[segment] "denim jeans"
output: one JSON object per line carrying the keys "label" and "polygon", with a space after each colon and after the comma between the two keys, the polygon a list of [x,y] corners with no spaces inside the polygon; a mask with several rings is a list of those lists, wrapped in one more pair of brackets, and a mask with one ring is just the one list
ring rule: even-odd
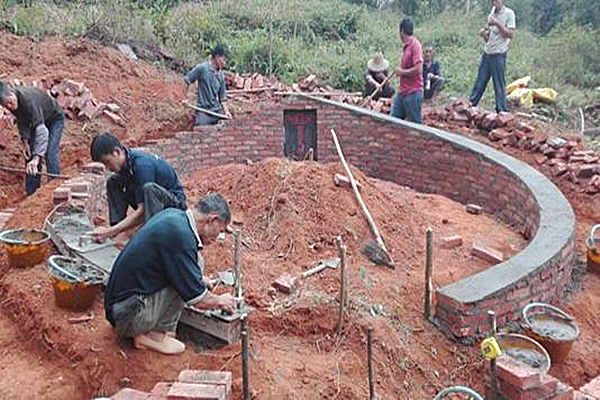
{"label": "denim jeans", "polygon": [[112,316],[117,334],[120,338],[132,338],[151,331],[160,332],[175,332],[178,323],[185,303],[173,287],[169,286],[151,295],[135,295],[112,305]]}
{"label": "denim jeans", "polygon": [[395,94],[393,100],[392,107],[390,111],[391,116],[402,119],[421,124],[422,122],[422,109],[423,95],[422,90],[405,95]]}
{"label": "denim jeans", "polygon": [[496,112],[507,111],[505,87],[506,87],[505,79],[506,53],[494,54],[489,54],[483,53],[481,59],[476,80],[470,97],[470,101],[472,105],[476,106],[479,102],[485,91],[490,78],[491,77],[493,81],[495,97]]}
{"label": "denim jeans", "polygon": [[[115,225],[121,221],[126,217],[128,207],[137,208],[133,194],[124,190],[125,185],[123,177],[117,174],[113,174],[107,181],[106,185],[109,213],[109,222],[111,226]],[[176,196],[156,183],[150,182],[143,185],[144,205],[144,220],[146,222],[154,215],[167,208],[177,208],[184,209],[181,203]]]}
{"label": "denim jeans", "polygon": [[[51,174],[60,174],[59,158],[60,148],[60,143],[65,123],[65,119],[63,115],[61,115],[51,124],[47,125],[49,133],[48,140],[48,144],[45,159],[47,172]],[[34,193],[41,186],[41,173],[34,176],[26,175],[25,184],[26,192],[28,196]],[[38,165],[38,171],[42,172],[42,164],[41,161]],[[33,148],[32,143],[30,143],[30,148]],[[54,179],[49,177],[49,180]]]}

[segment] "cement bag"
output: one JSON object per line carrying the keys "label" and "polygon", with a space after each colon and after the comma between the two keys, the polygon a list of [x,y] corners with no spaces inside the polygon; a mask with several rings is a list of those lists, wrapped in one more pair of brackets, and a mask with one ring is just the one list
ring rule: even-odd
{"label": "cement bag", "polygon": [[533,103],[533,93],[532,89],[524,88],[515,88],[507,97],[508,100],[516,102],[521,106],[526,107],[530,107]]}
{"label": "cement bag", "polygon": [[558,94],[554,89],[550,88],[540,88],[538,89],[533,89],[533,96],[536,101],[540,101],[546,103],[554,103],[558,95]]}
{"label": "cement bag", "polygon": [[524,77],[516,80],[509,84],[506,88],[506,93],[511,94],[515,89],[522,88],[526,88],[529,84],[531,78],[530,76],[526,76]]}

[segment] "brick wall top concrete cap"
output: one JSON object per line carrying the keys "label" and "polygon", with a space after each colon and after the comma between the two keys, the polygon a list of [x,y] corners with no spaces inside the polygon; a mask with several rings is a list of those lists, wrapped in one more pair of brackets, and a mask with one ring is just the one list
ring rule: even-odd
{"label": "brick wall top concrete cap", "polygon": [[404,128],[399,134],[425,135],[449,143],[453,146],[474,153],[484,160],[497,164],[505,168],[508,173],[516,177],[524,183],[540,208],[539,229],[527,247],[515,256],[481,272],[440,289],[443,294],[462,303],[473,303],[492,296],[498,292],[532,273],[568,244],[574,234],[575,218],[571,205],[555,185],[542,174],[525,163],[484,144],[463,136],[446,132],[420,124],[416,124],[358,107],[308,95],[297,93],[297,97],[345,109],[359,115],[372,117],[381,121],[398,125]]}

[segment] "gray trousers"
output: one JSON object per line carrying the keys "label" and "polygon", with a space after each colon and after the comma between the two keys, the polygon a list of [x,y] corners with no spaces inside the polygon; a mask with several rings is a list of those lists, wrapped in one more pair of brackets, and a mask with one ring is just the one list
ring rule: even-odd
{"label": "gray trousers", "polygon": [[[135,199],[124,190],[125,185],[121,176],[117,174],[113,174],[107,181],[107,193],[109,213],[109,222],[111,226],[115,225],[124,219],[127,214],[127,210],[129,206],[136,209]],[[155,183],[147,183],[143,186],[144,202],[144,218],[146,222],[154,215],[163,210],[170,207],[181,208],[180,202],[172,193]]]}
{"label": "gray trousers", "polygon": [[172,287],[168,286],[160,291],[148,296],[140,295],[134,296],[112,305],[116,333],[121,338],[132,338],[151,331],[160,332],[175,332],[179,320],[184,307],[184,302],[176,291]]}
{"label": "gray trousers", "polygon": [[196,125],[201,125],[199,126],[208,125],[213,125],[217,124],[220,120],[219,118],[206,114],[202,112],[198,112],[196,115]]}

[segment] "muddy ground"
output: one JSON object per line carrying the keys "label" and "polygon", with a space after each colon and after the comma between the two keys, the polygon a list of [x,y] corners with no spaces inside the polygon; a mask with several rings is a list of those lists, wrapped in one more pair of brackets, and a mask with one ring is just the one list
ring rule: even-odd
{"label": "muddy ground", "polygon": [[[384,398],[428,399],[445,386],[463,384],[483,392],[488,368],[479,355],[478,346],[464,347],[451,342],[422,318],[422,300],[425,230],[429,225],[434,228],[436,244],[443,235],[462,234],[466,245],[456,250],[435,249],[435,286],[441,286],[490,266],[468,254],[470,242],[481,237],[510,256],[527,244],[516,232],[485,216],[466,214],[463,206],[442,197],[420,194],[391,183],[368,179],[357,171],[367,202],[399,266],[394,271],[372,265],[358,252],[369,231],[350,191],[333,186],[332,175],[343,170],[337,164],[293,163],[275,158],[251,165],[227,165],[183,177],[192,201],[208,190],[219,190],[231,200],[236,222],[252,245],[244,254],[248,300],[257,310],[251,317],[251,384],[257,398],[327,398],[348,399],[363,398],[367,395],[365,337],[366,326],[374,326],[376,391]],[[98,300],[93,308],[94,320],[81,324],[69,324],[70,313],[56,308],[44,265],[25,270],[8,270],[6,256],[0,257],[0,296],[3,360],[0,397],[19,398],[86,398],[99,394],[111,394],[123,385],[149,390],[159,381],[174,379],[182,368],[233,370],[235,398],[240,398],[240,345],[168,357],[136,351],[126,344],[118,345]],[[89,161],[89,139],[98,130],[110,130],[131,144],[143,137],[158,137],[191,128],[192,115],[180,106],[181,77],[140,62],[133,63],[116,51],[85,41],[61,41],[52,38],[39,42],[0,33],[0,43],[5,50],[0,61],[0,73],[29,82],[43,77],[68,78],[85,83],[97,99],[121,104],[127,119],[127,128],[118,127],[109,120],[69,121],[63,137],[62,161],[66,173],[74,173],[78,165]],[[581,278],[583,287],[564,308],[575,315],[583,332],[565,365],[552,367],[551,373],[577,388],[600,373],[600,343],[595,312],[600,304],[600,277],[585,273]],[[284,272],[301,273],[317,260],[336,255],[334,240],[340,234],[349,248],[350,304],[340,336],[335,333],[339,281],[337,273],[325,272],[306,281],[295,295],[272,294],[270,283]],[[0,174],[3,206],[16,205],[18,210],[7,226],[40,226],[51,207],[51,192],[58,182],[51,182],[29,199],[22,199],[20,177]],[[570,182],[555,181],[572,203],[577,216],[577,240],[580,259],[591,225],[600,219],[594,199],[578,191]],[[231,266],[231,237],[224,242],[205,249],[208,273]],[[530,153],[509,148],[503,150],[537,167]],[[20,163],[12,146],[2,152],[2,162]]]}

